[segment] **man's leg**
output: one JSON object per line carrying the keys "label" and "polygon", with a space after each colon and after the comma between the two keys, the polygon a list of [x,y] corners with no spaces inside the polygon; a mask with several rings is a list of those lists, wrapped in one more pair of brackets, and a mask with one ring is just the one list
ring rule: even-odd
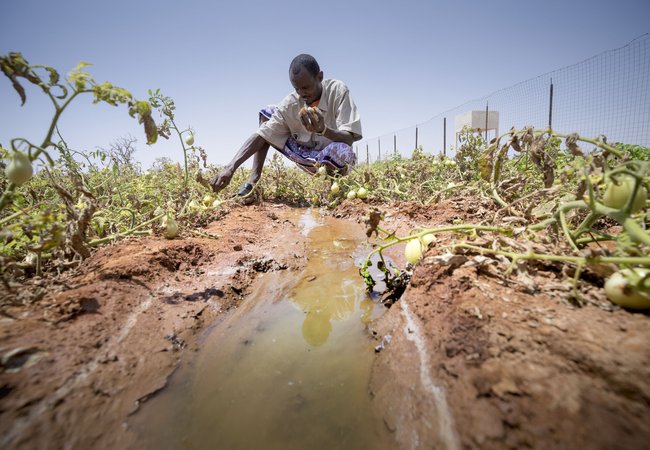
{"label": "man's leg", "polygon": [[253,164],[250,176],[248,182],[244,183],[240,188],[237,194],[239,196],[244,196],[251,192],[254,186],[261,177],[262,172],[266,157],[269,149],[269,145],[267,144],[266,148],[261,149],[254,154]]}
{"label": "man's leg", "polygon": [[356,164],[356,155],[351,146],[342,142],[332,142],[321,151],[318,158],[318,163],[325,166],[329,173],[337,172],[345,176]]}
{"label": "man's leg", "polygon": [[254,185],[260,179],[265,161],[269,148],[268,142],[266,147],[257,151],[254,155],[253,163],[251,173],[249,177],[249,184]]}
{"label": "man's leg", "polygon": [[[239,196],[244,196],[251,192],[255,184],[260,179],[265,161],[268,152],[269,146],[264,149],[260,150],[254,154],[253,167],[248,182],[243,184],[237,194]],[[265,122],[268,121],[275,110],[275,106],[268,106],[262,109],[259,114],[259,125],[261,125]]]}

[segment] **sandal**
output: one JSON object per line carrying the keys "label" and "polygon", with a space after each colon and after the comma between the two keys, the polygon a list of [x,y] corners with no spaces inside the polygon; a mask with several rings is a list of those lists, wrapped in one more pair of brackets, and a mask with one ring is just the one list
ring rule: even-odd
{"label": "sandal", "polygon": [[253,187],[253,185],[247,182],[241,185],[239,192],[236,195],[240,197],[246,196],[247,195],[252,191]]}

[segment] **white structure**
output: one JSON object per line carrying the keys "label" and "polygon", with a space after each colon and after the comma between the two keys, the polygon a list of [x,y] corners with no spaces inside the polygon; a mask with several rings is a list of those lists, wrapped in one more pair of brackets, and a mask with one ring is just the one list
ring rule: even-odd
{"label": "white structure", "polygon": [[479,110],[477,111],[468,111],[455,117],[455,125],[456,145],[458,146],[459,135],[465,126],[467,126],[475,132],[484,132],[488,130],[494,130],[497,137],[499,134],[498,129],[499,115],[499,111],[487,111],[487,121],[486,118],[486,110]]}

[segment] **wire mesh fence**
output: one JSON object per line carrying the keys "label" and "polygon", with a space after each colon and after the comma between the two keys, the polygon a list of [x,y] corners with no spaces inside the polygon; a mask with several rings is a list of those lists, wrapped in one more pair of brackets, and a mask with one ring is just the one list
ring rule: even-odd
{"label": "wire mesh fence", "polygon": [[458,144],[458,134],[465,124],[490,139],[513,128],[519,129],[529,126],[537,128],[550,128],[560,133],[576,133],[588,137],[605,136],[609,143],[620,142],[650,147],[650,32],[637,38],[621,48],[604,52],[585,60],[522,82],[443,112],[420,124],[354,143],[359,163],[371,162],[397,154],[403,157],[410,157],[414,149],[420,145],[425,152],[453,157]]}

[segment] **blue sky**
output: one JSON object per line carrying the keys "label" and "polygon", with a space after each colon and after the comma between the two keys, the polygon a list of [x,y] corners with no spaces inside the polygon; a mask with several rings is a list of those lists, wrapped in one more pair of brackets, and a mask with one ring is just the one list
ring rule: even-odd
{"label": "blue sky", "polygon": [[[147,90],[158,88],[175,100],[178,125],[196,128],[196,144],[205,147],[210,163],[225,164],[256,127],[259,107],[278,102],[291,91],[287,69],[292,58],[302,52],[316,56],[327,78],[337,78],[346,82],[361,113],[364,137],[371,138],[420,123],[441,112],[494,91],[590,57],[605,50],[621,47],[637,36],[650,31],[650,0],[599,1],[475,1],[339,1],[318,2],[294,1],[122,1],[103,2],[71,0],[56,2],[24,0],[0,3],[0,54],[19,50],[31,64],[52,65],[64,75],[81,60],[94,64],[89,70],[97,81],[109,81],[130,90],[137,98],[147,98]],[[137,157],[146,169],[159,156],[182,160],[177,140],[146,146],[142,130],[121,106],[93,105],[90,96],[77,99],[63,115],[59,127],[71,148],[90,151],[130,134],[138,139]],[[37,89],[28,88],[28,100],[23,108],[9,81],[3,75],[0,79],[0,142],[6,146],[11,138],[21,136],[40,143],[53,113],[50,103]]]}

